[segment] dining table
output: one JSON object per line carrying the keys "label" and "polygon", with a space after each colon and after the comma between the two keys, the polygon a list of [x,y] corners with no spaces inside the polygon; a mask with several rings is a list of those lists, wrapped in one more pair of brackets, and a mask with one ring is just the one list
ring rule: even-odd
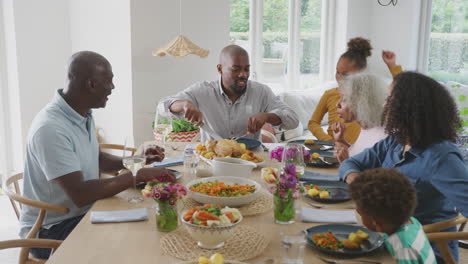
{"label": "dining table", "polygon": [[[81,221],[46,263],[52,264],[113,263],[137,263],[141,264],[158,263],[178,264],[185,261],[162,253],[160,242],[161,237],[170,233],[158,232],[156,225],[156,215],[155,208],[156,202],[149,198],[140,203],[129,203],[127,198],[141,193],[139,189],[130,188],[114,196],[96,201]],[[265,250],[259,253],[257,257],[241,261],[247,263],[261,263],[268,259],[273,259],[275,263],[281,263],[281,233],[285,231],[299,234],[305,229],[327,223],[316,223],[302,222],[300,215],[296,215],[295,224],[276,224],[274,220],[273,209],[262,214],[244,217],[241,225],[248,225],[266,237],[269,242]],[[354,260],[365,260],[380,263],[395,263],[390,254],[382,248],[367,255],[351,258],[346,258],[328,255],[306,245],[304,252],[304,263],[325,263],[320,258],[330,260],[345,261],[337,263],[350,263]],[[92,224],[90,220],[90,214],[94,211],[106,211],[136,209],[137,208],[148,208],[148,217],[146,221]],[[186,143],[180,142],[166,142],[166,156],[174,157],[183,155]],[[184,185],[197,177],[182,165],[177,165],[169,168],[182,172],[183,176],[177,181]],[[278,167],[278,162],[270,160],[268,152],[259,147],[254,153],[260,156],[266,161],[261,167]],[[337,167],[329,168],[306,167],[306,171],[311,171],[330,174],[337,173]],[[256,181],[266,188],[268,184],[261,179],[261,170],[258,168],[253,170],[250,178]],[[311,207],[302,197],[297,203],[298,211],[302,207]],[[185,228],[183,224],[179,223],[178,229]],[[319,210],[328,210],[327,207]]]}

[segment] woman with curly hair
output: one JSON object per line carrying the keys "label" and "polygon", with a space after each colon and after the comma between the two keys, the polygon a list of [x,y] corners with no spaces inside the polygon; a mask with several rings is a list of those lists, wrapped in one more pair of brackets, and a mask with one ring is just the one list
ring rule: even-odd
{"label": "woman with curly hair", "polygon": [[381,121],[385,100],[387,96],[386,85],[384,81],[375,75],[368,73],[358,73],[351,75],[344,79],[341,85],[341,91],[342,97],[337,106],[338,116],[343,119],[345,123],[357,122],[361,127],[361,131],[358,138],[354,144],[347,142],[344,136],[346,129],[345,124],[340,122],[332,125],[335,142],[335,155],[340,162],[363,151],[366,148],[372,147],[376,143],[386,137],[386,133],[381,125]]}
{"label": "woman with curly hair", "polygon": [[[382,120],[388,137],[363,152],[344,161],[339,168],[339,176],[348,183],[352,183],[362,170],[373,168],[395,168],[407,176],[414,185],[418,198],[414,216],[424,225],[446,220],[457,216],[458,212],[468,217],[468,171],[465,165],[461,154],[454,143],[457,137],[457,129],[461,126],[456,106],[448,91],[436,81],[422,74],[411,72],[405,72],[396,76],[389,88],[390,94],[385,105]],[[454,256],[458,260],[458,245],[456,241],[450,241],[449,245]],[[437,259],[441,260],[438,251],[434,248]],[[454,228],[445,231],[456,231]]]}
{"label": "woman with curly hair", "polygon": [[[344,122],[337,114],[337,103],[339,102],[341,95],[338,87],[325,91],[315,109],[308,123],[308,128],[315,137],[319,140],[330,141],[334,141],[332,127],[333,123]],[[348,48],[346,52],[341,55],[337,63],[335,78],[339,82],[348,75],[363,70],[367,68],[367,58],[371,56],[372,47],[369,40],[359,37],[357,37],[350,40],[347,44]],[[355,142],[359,135],[361,128],[357,122],[345,123],[346,129],[344,136],[345,140],[351,144]],[[382,59],[388,67],[393,76],[401,72],[401,66],[395,64],[395,53],[388,51],[382,51]],[[327,131],[324,131],[321,126],[322,119],[328,112],[328,123],[329,125]]]}

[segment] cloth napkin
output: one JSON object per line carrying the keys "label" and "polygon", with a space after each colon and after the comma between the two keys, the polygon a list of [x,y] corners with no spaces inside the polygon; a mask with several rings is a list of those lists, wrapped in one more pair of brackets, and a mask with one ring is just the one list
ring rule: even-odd
{"label": "cloth napkin", "polygon": [[357,223],[357,220],[354,211],[350,210],[345,211],[333,210],[324,210],[316,209],[312,208],[302,207],[301,214],[302,222],[332,223]]}
{"label": "cloth napkin", "polygon": [[148,213],[147,208],[139,208],[135,209],[116,211],[92,211],[90,219],[91,219],[91,223],[102,223],[123,222],[127,222],[142,221],[148,219]]}
{"label": "cloth napkin", "polygon": [[336,174],[329,174],[314,172],[306,171],[300,179],[305,181],[308,180],[316,180],[335,181],[339,181],[340,179],[338,175]]}
{"label": "cloth napkin", "polygon": [[165,158],[163,161],[159,162],[155,162],[149,165],[152,167],[168,167],[182,165],[183,163],[184,156],[183,155],[181,156],[170,158]]}

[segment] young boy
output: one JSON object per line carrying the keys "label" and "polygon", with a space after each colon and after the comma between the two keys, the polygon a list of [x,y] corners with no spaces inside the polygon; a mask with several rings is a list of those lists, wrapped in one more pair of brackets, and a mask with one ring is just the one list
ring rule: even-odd
{"label": "young boy", "polygon": [[416,192],[412,184],[406,176],[394,169],[379,168],[363,171],[349,186],[352,199],[355,201],[357,212],[361,215],[363,224],[371,230],[384,233],[385,245],[388,250],[399,264],[437,263],[432,249],[419,221],[412,216],[417,201],[416,196]]}

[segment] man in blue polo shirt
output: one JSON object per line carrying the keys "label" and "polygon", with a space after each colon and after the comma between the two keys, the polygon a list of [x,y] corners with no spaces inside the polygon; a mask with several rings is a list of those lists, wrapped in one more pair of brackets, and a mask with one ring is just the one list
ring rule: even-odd
{"label": "man in blue polo shirt", "polygon": [[[57,91],[52,101],[43,109],[39,112],[32,123],[28,136],[24,174],[24,196],[33,199],[70,208],[67,214],[48,212],[37,237],[61,240],[65,239],[96,200],[112,196],[128,188],[133,186],[133,176],[129,173],[108,179],[99,179],[99,172],[113,172],[123,169],[122,159],[112,155],[100,152],[95,133],[95,127],[91,109],[105,107],[108,97],[114,88],[112,68],[109,62],[101,55],[90,51],[84,51],[74,54],[71,59],[68,70],[68,83],[66,88]],[[20,236],[24,238],[30,230],[38,216],[39,209],[24,205],[21,214],[20,222],[21,226]],[[164,168],[142,168],[135,177],[136,182],[145,182],[167,172]],[[147,161],[151,162],[158,161],[164,158],[163,149],[155,148]],[[51,250],[35,248],[30,251],[37,258],[48,258]]]}

